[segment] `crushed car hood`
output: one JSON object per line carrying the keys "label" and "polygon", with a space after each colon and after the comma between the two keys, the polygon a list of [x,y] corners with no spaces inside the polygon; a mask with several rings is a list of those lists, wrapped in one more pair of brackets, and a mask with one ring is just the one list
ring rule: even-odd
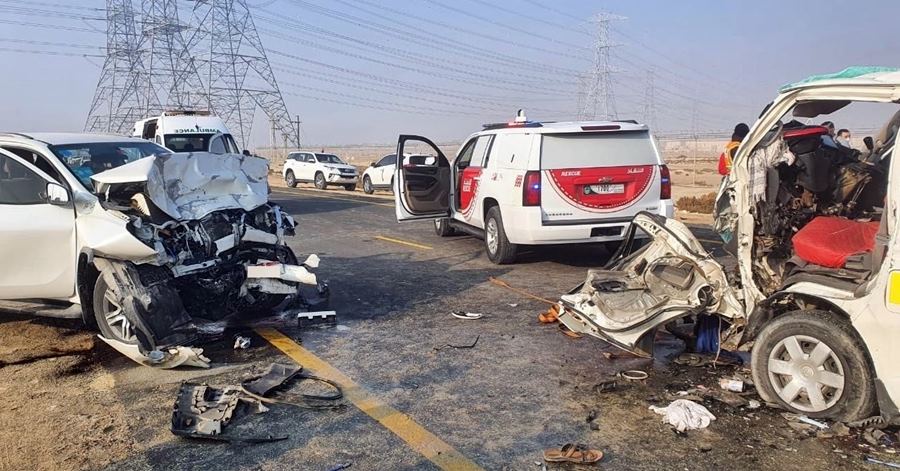
{"label": "crushed car hood", "polygon": [[176,220],[194,220],[199,219],[215,211],[240,208],[249,211],[266,203],[268,199],[268,162],[264,158],[234,154],[217,154],[196,152],[165,154],[150,156],[92,176],[97,192],[102,194],[112,185],[145,182],[148,197],[161,210]]}

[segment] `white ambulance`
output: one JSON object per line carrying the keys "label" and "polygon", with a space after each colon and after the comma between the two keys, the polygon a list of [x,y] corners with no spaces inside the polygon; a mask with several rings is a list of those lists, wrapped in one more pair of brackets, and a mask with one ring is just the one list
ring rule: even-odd
{"label": "white ambulance", "polygon": [[136,122],[132,136],[149,140],[167,148],[174,152],[190,152],[237,153],[241,152],[230,132],[222,119],[205,111],[176,110],[163,112],[160,116],[148,118]]}
{"label": "white ambulance", "polygon": [[602,242],[619,245],[635,214],[644,211],[668,217],[673,216],[670,176],[647,126],[630,121],[609,121],[543,123],[528,121],[520,111],[514,122],[489,125],[466,140],[451,164],[436,145],[422,136],[400,135],[396,154],[432,155],[436,158],[406,162],[395,171],[395,204],[398,221],[434,218],[436,232],[444,237],[458,230],[483,238],[488,256],[492,262],[501,264],[514,262],[518,246]]}

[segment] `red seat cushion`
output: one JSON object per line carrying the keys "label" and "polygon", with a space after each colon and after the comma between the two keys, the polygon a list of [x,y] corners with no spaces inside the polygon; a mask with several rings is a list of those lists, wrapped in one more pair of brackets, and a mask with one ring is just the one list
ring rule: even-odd
{"label": "red seat cushion", "polygon": [[806,262],[826,267],[837,268],[842,268],[851,255],[869,252],[873,250],[880,222],[860,222],[838,217],[819,216],[815,218],[795,234],[792,239],[793,244],[796,255]]}

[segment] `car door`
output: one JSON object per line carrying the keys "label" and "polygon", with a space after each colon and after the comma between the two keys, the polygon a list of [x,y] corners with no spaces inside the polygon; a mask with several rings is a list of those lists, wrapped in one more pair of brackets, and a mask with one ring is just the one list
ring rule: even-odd
{"label": "car door", "polygon": [[396,167],[392,163],[396,161],[396,155],[389,155],[384,157],[376,163],[376,168],[373,172],[373,184],[381,186],[388,185]]}
{"label": "car door", "polygon": [[463,150],[456,164],[459,177],[458,192],[459,196],[458,211],[465,222],[479,228],[483,228],[483,214],[480,194],[484,160],[493,140],[493,135],[483,135],[471,140]]}
{"label": "car door", "polygon": [[304,153],[303,158],[300,162],[300,179],[307,181],[312,181],[314,178],[315,170],[317,163],[316,159],[314,154],[310,153]]}
{"label": "car door", "polygon": [[0,273],[0,299],[53,298],[68,298],[74,294],[76,268],[75,215],[69,191],[44,172],[17,156],[4,150],[0,150],[0,235],[0,259],[4,268]]}
{"label": "car door", "polygon": [[398,140],[397,156],[409,156],[402,158],[402,162],[398,162],[394,176],[397,189],[395,193],[395,210],[398,221],[441,218],[449,216],[451,192],[451,168],[448,160],[436,145],[427,138],[411,135],[401,135]]}

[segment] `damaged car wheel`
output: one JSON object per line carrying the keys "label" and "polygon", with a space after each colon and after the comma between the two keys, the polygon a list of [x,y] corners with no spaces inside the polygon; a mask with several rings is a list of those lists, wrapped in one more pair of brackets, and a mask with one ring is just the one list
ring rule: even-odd
{"label": "damaged car wheel", "polygon": [[135,331],[135,327],[125,315],[114,291],[108,285],[102,273],[97,279],[93,293],[93,308],[96,321],[102,335],[107,338],[135,345],[138,341]]}
{"label": "damaged car wheel", "polygon": [[808,310],[788,313],[770,322],[761,330],[752,351],[752,371],[755,384],[763,400],[777,403],[793,411],[811,416],[841,420],[857,420],[870,416],[875,404],[874,378],[862,342],[849,324],[838,315],[825,311]]}

